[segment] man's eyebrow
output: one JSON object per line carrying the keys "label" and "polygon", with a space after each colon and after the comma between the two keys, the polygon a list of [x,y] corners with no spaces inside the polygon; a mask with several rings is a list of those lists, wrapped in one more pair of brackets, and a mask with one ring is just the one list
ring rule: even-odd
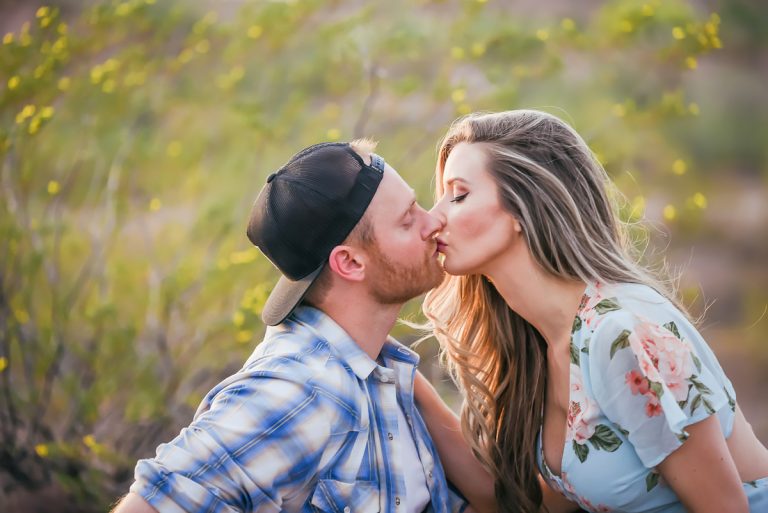
{"label": "man's eyebrow", "polygon": [[411,195],[412,199],[408,206],[402,213],[399,217],[399,219],[401,219],[407,215],[411,210],[416,203],[416,197],[415,193],[412,189],[411,191]]}

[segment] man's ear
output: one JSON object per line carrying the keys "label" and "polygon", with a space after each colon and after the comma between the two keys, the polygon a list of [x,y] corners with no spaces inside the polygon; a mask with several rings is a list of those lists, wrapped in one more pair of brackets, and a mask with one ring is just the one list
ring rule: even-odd
{"label": "man's ear", "polygon": [[360,250],[347,246],[341,245],[335,247],[331,252],[328,262],[330,269],[337,275],[343,279],[357,282],[362,281],[365,277],[365,262],[362,254]]}

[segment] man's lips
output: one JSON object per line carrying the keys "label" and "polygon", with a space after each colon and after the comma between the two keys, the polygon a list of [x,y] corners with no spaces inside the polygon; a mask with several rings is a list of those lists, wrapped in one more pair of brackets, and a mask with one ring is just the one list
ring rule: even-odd
{"label": "man's lips", "polygon": [[441,253],[444,253],[444,251],[447,246],[448,245],[439,239],[437,239],[436,244],[437,242],[437,246],[436,250]]}

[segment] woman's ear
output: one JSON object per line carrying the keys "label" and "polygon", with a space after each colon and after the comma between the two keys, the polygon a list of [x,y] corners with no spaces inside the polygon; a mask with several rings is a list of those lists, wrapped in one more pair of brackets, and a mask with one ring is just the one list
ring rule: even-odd
{"label": "woman's ear", "polygon": [[331,252],[328,262],[329,267],[336,275],[345,280],[361,282],[365,277],[365,264],[360,251],[349,246],[340,245],[335,247]]}
{"label": "woman's ear", "polygon": [[513,216],[512,215],[513,225],[513,230],[517,233],[521,233],[522,231],[522,227],[517,217]]}

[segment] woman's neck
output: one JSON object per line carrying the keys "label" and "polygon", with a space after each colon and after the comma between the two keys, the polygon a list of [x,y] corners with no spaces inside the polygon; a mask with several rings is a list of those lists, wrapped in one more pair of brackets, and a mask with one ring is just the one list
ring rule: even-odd
{"label": "woman's neck", "polygon": [[527,254],[523,256],[519,254],[505,262],[501,262],[484,274],[495,286],[509,307],[539,331],[551,349],[569,342],[574,319],[587,285],[581,280],[567,279],[554,276],[546,272]]}

